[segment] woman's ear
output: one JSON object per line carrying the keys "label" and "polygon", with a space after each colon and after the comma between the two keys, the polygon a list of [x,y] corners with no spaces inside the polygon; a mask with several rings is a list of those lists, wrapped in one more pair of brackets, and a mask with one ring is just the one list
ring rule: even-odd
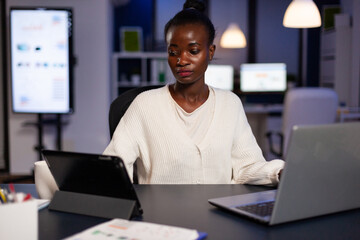
{"label": "woman's ear", "polygon": [[216,47],[216,45],[212,44],[211,46],[210,44],[209,51],[209,60],[211,61],[212,60],[215,53]]}

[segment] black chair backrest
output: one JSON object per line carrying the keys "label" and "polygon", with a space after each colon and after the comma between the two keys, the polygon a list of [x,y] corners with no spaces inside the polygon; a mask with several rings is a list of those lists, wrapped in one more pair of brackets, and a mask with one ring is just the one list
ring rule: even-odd
{"label": "black chair backrest", "polygon": [[118,124],[128,108],[137,95],[145,91],[158,88],[164,86],[162,85],[153,85],[151,86],[147,86],[135,88],[129,90],[125,92],[116,98],[111,104],[109,112],[109,127],[110,133],[111,139]]}
{"label": "black chair backrest", "polygon": [[[164,86],[162,85],[153,85],[151,86],[147,86],[135,88],[129,90],[123,93],[119,96],[111,103],[109,113],[109,123],[110,137],[112,138],[114,132],[118,124],[128,108],[137,95],[145,91],[158,88]],[[133,167],[133,182],[134,184],[138,184],[137,166],[136,161]]]}

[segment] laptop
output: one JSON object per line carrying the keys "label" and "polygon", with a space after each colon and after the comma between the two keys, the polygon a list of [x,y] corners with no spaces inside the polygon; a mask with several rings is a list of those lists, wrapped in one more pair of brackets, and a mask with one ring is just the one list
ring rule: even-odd
{"label": "laptop", "polygon": [[[59,192],[56,192],[50,204],[49,209],[83,214],[108,218],[120,217],[127,218],[140,217],[143,212],[141,205],[123,162],[119,157],[75,152],[43,150],[42,154],[59,188]],[[115,212],[118,207],[119,213]],[[124,213],[124,209],[129,211]],[[93,202],[94,206],[90,207]]]}
{"label": "laptop", "polygon": [[297,126],[293,128],[286,158],[286,163],[277,189],[247,194],[209,199],[209,203],[215,206],[258,221],[270,225],[279,224],[338,212],[353,209],[360,207],[360,149],[359,145],[360,137],[360,121],[350,123],[341,123],[325,125],[307,126]]}

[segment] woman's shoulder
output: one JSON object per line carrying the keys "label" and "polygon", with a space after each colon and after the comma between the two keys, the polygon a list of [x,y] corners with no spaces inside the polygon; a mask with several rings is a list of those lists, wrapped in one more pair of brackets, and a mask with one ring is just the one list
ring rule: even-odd
{"label": "woman's shoulder", "polygon": [[155,100],[155,99],[163,96],[166,95],[167,87],[168,86],[160,86],[152,89],[148,90],[145,91],[140,93],[134,100],[134,101],[139,102],[145,103],[151,100]]}
{"label": "woman's shoulder", "polygon": [[161,86],[158,88],[152,89],[142,92],[135,97],[129,106],[129,107],[126,112],[132,116],[136,116],[137,118],[141,116],[148,116],[148,117],[153,113],[155,109],[159,109],[160,107],[164,105],[163,103],[166,96],[166,90],[165,92],[164,87]]}
{"label": "woman's shoulder", "polygon": [[238,105],[240,104],[241,106],[241,101],[239,96],[232,92],[232,91],[215,88],[211,87],[213,90],[215,94],[215,97],[217,101],[224,102],[229,104],[232,103]]}
{"label": "woman's shoulder", "polygon": [[164,101],[166,101],[167,93],[167,87],[165,86],[160,86],[160,87],[144,91],[137,95],[130,105],[130,108],[136,110],[137,108],[137,110],[141,109],[142,113],[143,112],[153,111],[154,108],[158,108],[164,105]]}

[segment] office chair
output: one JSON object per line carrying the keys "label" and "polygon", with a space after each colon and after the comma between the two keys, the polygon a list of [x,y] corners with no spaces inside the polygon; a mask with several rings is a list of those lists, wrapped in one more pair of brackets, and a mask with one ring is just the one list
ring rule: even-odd
{"label": "office chair", "polygon": [[[135,88],[128,90],[120,95],[111,103],[109,113],[109,123],[110,137],[112,138],[115,130],[118,124],[128,108],[137,95],[145,91],[165,86],[163,85],[153,85],[151,86],[147,86]],[[133,181],[136,185],[138,183],[137,170],[137,168],[136,161],[133,168],[134,169],[133,176]]]}
{"label": "office chair", "polygon": [[[271,153],[278,157],[285,157],[286,152],[291,132],[294,125],[304,125],[327,124],[335,122],[338,105],[338,97],[335,91],[328,88],[305,87],[303,88],[296,88],[289,90],[286,94],[284,101],[284,106],[281,132],[274,132],[270,131],[266,135]],[[279,137],[280,141],[280,146],[278,151],[276,151],[273,145],[273,137],[275,136]]]}

